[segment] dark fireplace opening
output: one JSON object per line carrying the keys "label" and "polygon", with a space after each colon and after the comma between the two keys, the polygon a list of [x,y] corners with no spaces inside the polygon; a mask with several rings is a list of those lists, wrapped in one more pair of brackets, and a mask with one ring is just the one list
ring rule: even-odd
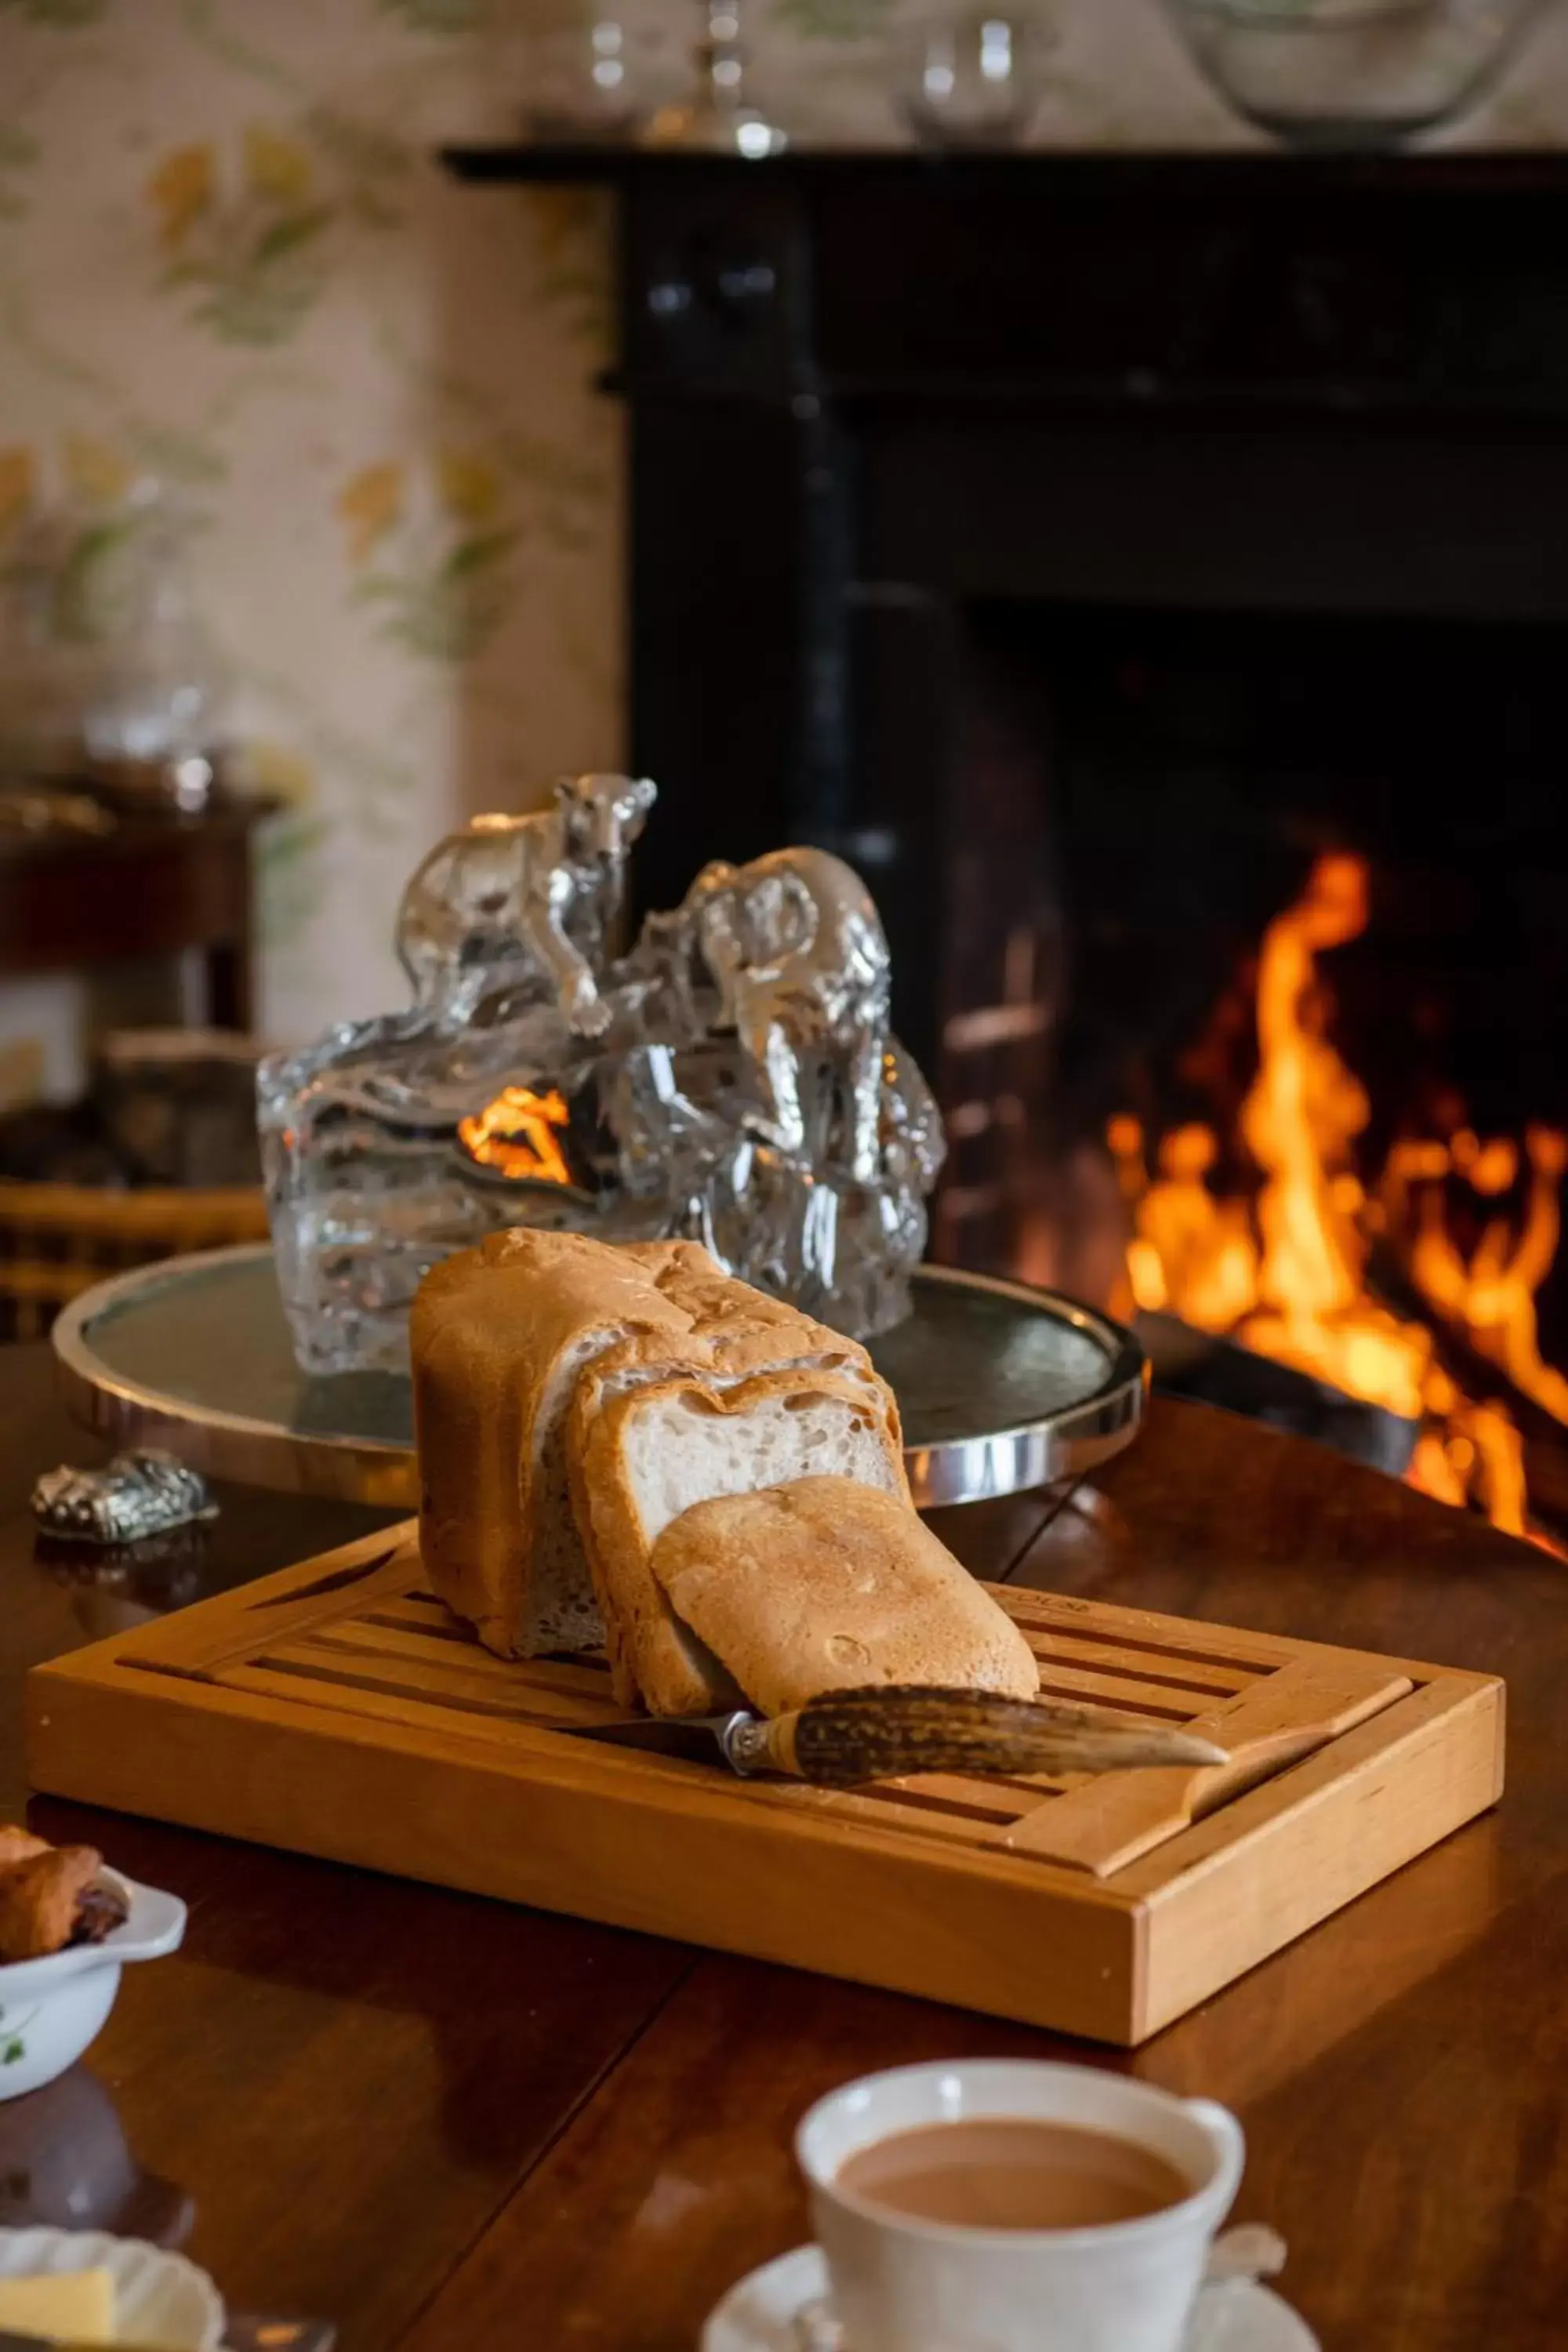
{"label": "dark fireplace opening", "polygon": [[1568,1401],[1568,1269],[1554,1247],[1568,1092],[1568,938],[1560,915],[1568,872],[1568,730],[1560,692],[1562,630],[1545,624],[1144,608],[1010,599],[964,607],[955,791],[946,816],[949,887],[938,1077],[952,1151],[934,1226],[940,1254],[956,1262],[1019,1272],[1248,1346],[1388,1411],[1410,1429],[1426,1484],[1517,1520],[1528,1464],[1501,1462],[1492,1408],[1538,1456],[1535,1488],[1555,1494]]}
{"label": "dark fireplace opening", "polygon": [[1246,1404],[1302,1391],[1381,1414],[1426,1486],[1513,1525],[1546,1507],[1568,1528],[1568,1276],[1555,1260],[1562,1187],[1564,821],[1559,647],[1568,601],[1551,520],[1568,496],[1568,173],[1560,155],[1163,156],[801,157],[768,174],[710,158],[620,166],[620,390],[630,405],[632,751],[680,809],[641,863],[649,903],[672,903],[699,857],[816,840],[859,867],[881,908],[893,955],[895,1025],[937,1081],[952,1149],[931,1234],[937,1255],[1143,1307],[1144,1328],[1202,1342]]}

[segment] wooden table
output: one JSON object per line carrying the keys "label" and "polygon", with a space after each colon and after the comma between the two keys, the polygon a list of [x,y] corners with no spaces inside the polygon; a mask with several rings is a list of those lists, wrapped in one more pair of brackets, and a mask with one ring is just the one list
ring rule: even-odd
{"label": "wooden table", "polygon": [[[1568,2336],[1568,1569],[1317,1448],[1194,1405],[1157,1402],[1140,1444],[1061,1505],[1039,1496],[943,1515],[941,1531],[973,1566],[1029,1584],[1503,1673],[1510,1686],[1510,1790],[1504,1804],[1128,2059],[915,2001],[55,1803],[35,1805],[34,1824],[54,1839],[91,1839],[132,1874],[179,1891],[193,1907],[183,1954],[127,1976],[117,2011],[82,2070],[0,2114],[0,2220],[87,2195],[77,2218],[172,2230],[195,2208],[189,2244],[237,2305],[334,2315],[347,2352],[458,2352],[514,2342],[545,2352],[692,2352],[703,2315],[734,2277],[806,2233],[788,2141],[800,2111],[824,2089],[868,2068],[938,2054],[1062,2053],[1233,2105],[1252,2147],[1237,2215],[1273,2221],[1291,2245],[1286,2286],[1331,2352],[1559,2352]],[[37,1469],[93,1454],[52,1402],[43,1349],[0,1349],[3,1805],[21,1804],[16,1687],[28,1663],[122,1624],[135,1595],[57,1580],[35,1562],[25,1497]],[[148,1578],[141,1601],[216,1589],[376,1525],[370,1512],[234,1494],[195,1566]]]}

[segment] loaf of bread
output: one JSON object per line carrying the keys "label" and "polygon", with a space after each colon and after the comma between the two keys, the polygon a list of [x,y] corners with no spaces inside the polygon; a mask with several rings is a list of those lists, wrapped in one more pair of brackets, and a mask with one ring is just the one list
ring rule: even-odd
{"label": "loaf of bread", "polygon": [[896,1401],[861,1346],[727,1276],[695,1244],[662,1243],[614,1247],[579,1236],[527,1230],[498,1235],[433,1271],[415,1300],[411,1336],[423,1557],[435,1589],[503,1655],[606,1646],[618,1699],[668,1716],[747,1703],[774,1715],[826,1691],[891,1683],[931,1683],[1033,1696],[1038,1679],[1030,1650],[1007,1616],[919,1521],[910,1502]]}
{"label": "loaf of bread", "polygon": [[791,1711],[825,1692],[894,1684],[936,1685],[1035,1697],[1038,1671],[1027,1643],[1014,1622],[903,1501],[860,1480],[832,1474],[697,1503],[666,1525],[652,1549],[652,1570],[679,1619],[723,1666],[751,1706],[772,1717]]}
{"label": "loaf of bread", "polygon": [[703,1249],[687,1242],[612,1246],[580,1236],[524,1230],[498,1235],[437,1267],[419,1288],[410,1328],[423,1559],[435,1589],[502,1655],[607,1646],[621,1702],[682,1713],[733,1699],[732,1685],[677,1620],[650,1570],[651,1547],[666,1524],[690,1503],[829,1468],[907,1496],[896,1403],[858,1345],[723,1274]]}

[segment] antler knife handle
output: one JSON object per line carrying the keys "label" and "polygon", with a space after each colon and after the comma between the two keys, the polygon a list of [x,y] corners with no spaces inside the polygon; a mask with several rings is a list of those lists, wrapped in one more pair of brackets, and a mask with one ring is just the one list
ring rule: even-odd
{"label": "antler knife handle", "polygon": [[1184,1732],[1158,1726],[1127,1727],[1089,1709],[961,1689],[893,1685],[826,1694],[795,1713],[748,1726],[735,1742],[737,1767],[744,1771],[771,1769],[824,1786],[845,1786],[931,1771],[981,1777],[1099,1772],[1121,1768],[1223,1763],[1225,1752]]}

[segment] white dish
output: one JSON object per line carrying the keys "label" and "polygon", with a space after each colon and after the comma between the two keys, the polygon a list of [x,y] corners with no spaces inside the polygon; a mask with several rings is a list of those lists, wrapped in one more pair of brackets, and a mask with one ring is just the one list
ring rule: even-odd
{"label": "white dish", "polygon": [[[700,2352],[808,2352],[795,2323],[826,2294],[826,2270],[820,2248],[806,2244],[751,2273],[732,2288],[710,2317],[702,2336]],[[1273,2290],[1254,2282],[1235,2280],[1212,2284],[1201,2290],[1184,2352],[1321,2352],[1317,2339],[1296,2313]]]}
{"label": "white dish", "polygon": [[0,2277],[72,2274],[102,2267],[114,2280],[117,2334],[129,2343],[157,2345],[167,2352],[216,2352],[222,2341],[227,2315],[210,2277],[183,2256],[137,2241],[97,2232],[77,2232],[42,2227],[24,2230],[0,2230]]}
{"label": "white dish", "polygon": [[123,1965],[163,1957],[177,1948],[184,1934],[186,1906],[174,1895],[142,1886],[107,1868],[100,1877],[119,1889],[129,1906],[126,1920],[100,1943],[78,1946],[47,1957],[0,1967],[0,2102],[38,2089],[66,2071],[92,2043],[113,2006]]}

